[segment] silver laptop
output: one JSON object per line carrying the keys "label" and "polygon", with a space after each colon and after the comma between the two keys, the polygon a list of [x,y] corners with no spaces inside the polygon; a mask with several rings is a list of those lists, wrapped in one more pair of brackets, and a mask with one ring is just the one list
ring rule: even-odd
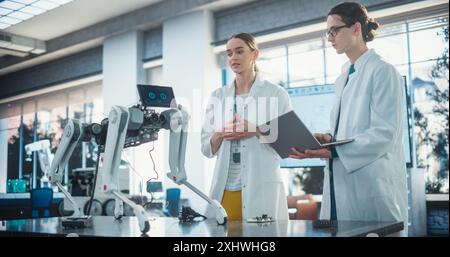
{"label": "silver laptop", "polygon": [[262,134],[261,140],[267,143],[283,158],[288,158],[291,153],[294,146],[298,151],[303,152],[307,149],[318,149],[333,146],[341,145],[349,143],[353,141],[353,139],[340,140],[322,144],[317,140],[304,124],[294,111],[291,111],[257,127],[258,131]]}

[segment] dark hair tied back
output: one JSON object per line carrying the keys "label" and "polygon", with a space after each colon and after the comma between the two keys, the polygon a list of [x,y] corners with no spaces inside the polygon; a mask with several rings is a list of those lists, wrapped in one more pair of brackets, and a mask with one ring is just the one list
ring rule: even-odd
{"label": "dark hair tied back", "polygon": [[374,30],[377,30],[379,28],[379,24],[375,21],[373,19],[369,19],[367,25],[367,29],[366,38],[364,40],[367,42],[372,41],[374,38]]}
{"label": "dark hair tied back", "polygon": [[345,24],[349,26],[359,22],[361,26],[362,37],[365,42],[373,41],[375,35],[374,30],[378,29],[379,25],[376,21],[368,17],[367,9],[362,5],[358,3],[352,2],[344,2],[333,7],[330,11],[327,16],[332,15],[338,15]]}

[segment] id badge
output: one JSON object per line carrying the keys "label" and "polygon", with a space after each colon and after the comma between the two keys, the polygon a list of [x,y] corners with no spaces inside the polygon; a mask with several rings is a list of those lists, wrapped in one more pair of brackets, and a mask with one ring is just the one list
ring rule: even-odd
{"label": "id badge", "polygon": [[238,163],[240,163],[240,152],[235,152],[232,154],[233,162],[237,164]]}

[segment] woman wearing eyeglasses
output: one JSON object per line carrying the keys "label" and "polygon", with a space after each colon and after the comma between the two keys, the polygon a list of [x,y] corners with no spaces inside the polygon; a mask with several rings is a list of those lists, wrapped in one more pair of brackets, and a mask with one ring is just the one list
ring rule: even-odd
{"label": "woman wearing eyeglasses", "polygon": [[367,42],[372,41],[378,25],[375,21],[369,18],[365,7],[357,3],[345,2],[332,8],[327,16],[327,38],[338,54],[345,54],[349,60],[342,68],[342,73],[335,82],[336,90],[335,103],[331,113],[331,129],[329,134],[315,134],[316,138],[322,143],[344,139],[355,139],[351,143],[331,148],[316,150],[307,150],[302,153],[294,149],[291,157],[300,159],[307,158],[321,158],[329,160],[325,172],[323,196],[320,218],[324,219],[368,221],[404,221],[404,230],[398,235],[407,235],[407,226],[408,222],[406,168],[403,150],[402,95],[402,78],[395,68],[380,56],[372,49],[368,49]]}

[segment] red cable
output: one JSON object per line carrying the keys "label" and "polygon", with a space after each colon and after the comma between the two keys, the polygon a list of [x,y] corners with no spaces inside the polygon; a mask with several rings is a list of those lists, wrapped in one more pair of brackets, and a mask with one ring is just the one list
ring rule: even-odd
{"label": "red cable", "polygon": [[153,170],[156,174],[156,178],[151,178],[146,182],[153,180],[158,180],[159,176],[158,172],[156,170],[154,159],[153,160],[152,153],[150,152],[154,151],[154,140],[152,143],[152,149],[150,149],[149,154],[152,161],[153,166]]}

